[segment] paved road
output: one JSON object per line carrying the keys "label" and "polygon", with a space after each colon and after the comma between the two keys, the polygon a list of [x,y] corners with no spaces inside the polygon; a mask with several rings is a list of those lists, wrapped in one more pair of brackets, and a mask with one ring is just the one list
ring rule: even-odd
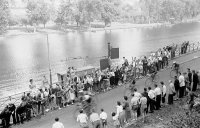
{"label": "paved road", "polygon": [[[48,113],[40,119],[34,119],[34,120],[29,122],[25,122],[25,124],[21,125],[14,126],[14,128],[51,128],[52,124],[54,123],[54,119],[55,117],[59,117],[61,122],[63,122],[65,126],[65,128],[79,128],[79,126],[73,118],[73,116],[74,106],[69,106],[69,107],[59,110]],[[98,104],[98,110],[100,110],[100,108],[104,108],[105,110],[109,115],[109,119],[111,119],[111,112],[116,111],[116,107],[115,109],[116,103],[118,101],[122,101],[124,91],[124,87],[122,86],[108,92],[98,95],[98,100],[100,101],[96,104]],[[190,67],[191,69],[195,69],[200,70],[200,66],[199,68],[200,62],[200,58],[196,59],[192,59],[196,56],[200,56],[200,51],[180,57],[176,59],[175,60],[180,63],[184,62],[186,62],[180,65],[183,67],[184,71],[186,71],[186,68]],[[170,78],[169,74],[170,70],[168,69],[169,70],[164,70],[158,73],[160,76],[160,80],[164,81],[166,84]],[[138,91],[141,92],[142,92],[144,87],[145,78],[140,80],[136,83]]]}

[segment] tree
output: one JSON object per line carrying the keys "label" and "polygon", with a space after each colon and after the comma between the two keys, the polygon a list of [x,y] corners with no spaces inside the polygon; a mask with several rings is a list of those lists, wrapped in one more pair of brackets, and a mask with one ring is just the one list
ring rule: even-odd
{"label": "tree", "polygon": [[102,5],[103,7],[103,9],[101,13],[102,19],[104,21],[105,25],[106,26],[111,23],[112,20],[116,18],[117,15],[119,15],[119,10],[116,9],[118,8],[114,5],[115,4],[107,1],[104,1]]}
{"label": "tree", "polygon": [[21,20],[21,24],[25,26],[27,30],[27,27],[30,23],[28,19],[26,18],[22,18]]}
{"label": "tree", "polygon": [[4,32],[5,32],[6,28],[8,24],[9,12],[9,5],[7,0],[0,0],[0,34]]}
{"label": "tree", "polygon": [[72,15],[73,17],[72,13],[73,15],[72,11],[73,13],[73,7],[72,9],[73,5],[71,3],[63,1],[63,3],[61,4],[59,9],[57,13],[57,17],[55,21],[55,23],[61,25],[61,26],[64,25],[68,24],[68,22],[72,20]]}
{"label": "tree", "polygon": [[33,22],[30,24],[35,24],[37,25],[41,23],[44,25],[44,29],[46,24],[50,19],[50,13],[48,4],[43,1],[31,0],[33,1],[28,1],[27,6],[27,12],[29,20],[29,21]]}

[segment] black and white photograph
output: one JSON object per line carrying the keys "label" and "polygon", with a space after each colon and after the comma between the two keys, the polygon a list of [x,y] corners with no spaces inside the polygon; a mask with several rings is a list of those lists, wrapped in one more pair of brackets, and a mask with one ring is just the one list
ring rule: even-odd
{"label": "black and white photograph", "polygon": [[200,128],[200,0],[0,0],[0,128]]}

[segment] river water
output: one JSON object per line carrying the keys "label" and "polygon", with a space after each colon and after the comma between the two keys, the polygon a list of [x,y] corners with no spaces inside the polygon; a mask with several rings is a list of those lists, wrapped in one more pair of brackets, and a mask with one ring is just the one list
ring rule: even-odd
{"label": "river water", "polygon": [[[171,26],[167,26],[146,28],[141,28],[121,29],[109,31],[85,32],[72,32],[64,34],[50,34],[48,35],[51,66],[54,74],[55,74],[58,69],[60,71],[65,69],[67,65],[74,65],[78,67],[91,64],[98,64],[101,57],[107,55],[107,42],[111,42],[112,47],[119,47],[120,51],[120,59],[124,56],[130,59],[132,57],[145,55],[152,51],[154,51],[161,47],[174,43],[180,43],[183,41],[187,41],[196,42],[200,41],[200,23],[189,23],[179,24]],[[16,81],[25,81],[28,85],[28,80],[37,76],[41,76],[48,73],[48,60],[47,39],[47,35],[37,34],[30,35],[6,36],[0,38],[0,88],[4,88],[8,85],[12,85],[11,88],[3,89],[8,91],[13,89],[18,90],[22,89],[24,85]],[[87,55],[88,59],[74,59],[79,57],[85,58]],[[74,58],[72,59],[65,62],[66,58]],[[19,85],[13,85],[17,83]]]}

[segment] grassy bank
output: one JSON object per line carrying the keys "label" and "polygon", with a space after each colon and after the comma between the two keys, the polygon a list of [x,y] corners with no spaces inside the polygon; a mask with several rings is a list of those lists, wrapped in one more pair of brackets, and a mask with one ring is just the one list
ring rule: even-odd
{"label": "grassy bank", "polygon": [[[158,110],[153,113],[148,115],[145,119],[145,121],[143,124],[142,119],[137,121],[138,122],[132,122],[134,123],[126,128],[199,128],[200,124],[200,119],[199,121],[200,114],[200,110],[199,112],[200,106],[194,109],[193,113],[190,116],[189,111],[187,105],[187,97],[184,98],[180,100],[174,101],[174,104],[172,105],[167,105],[161,108],[161,110]],[[195,93],[199,94],[200,92],[200,90],[199,90]]]}

